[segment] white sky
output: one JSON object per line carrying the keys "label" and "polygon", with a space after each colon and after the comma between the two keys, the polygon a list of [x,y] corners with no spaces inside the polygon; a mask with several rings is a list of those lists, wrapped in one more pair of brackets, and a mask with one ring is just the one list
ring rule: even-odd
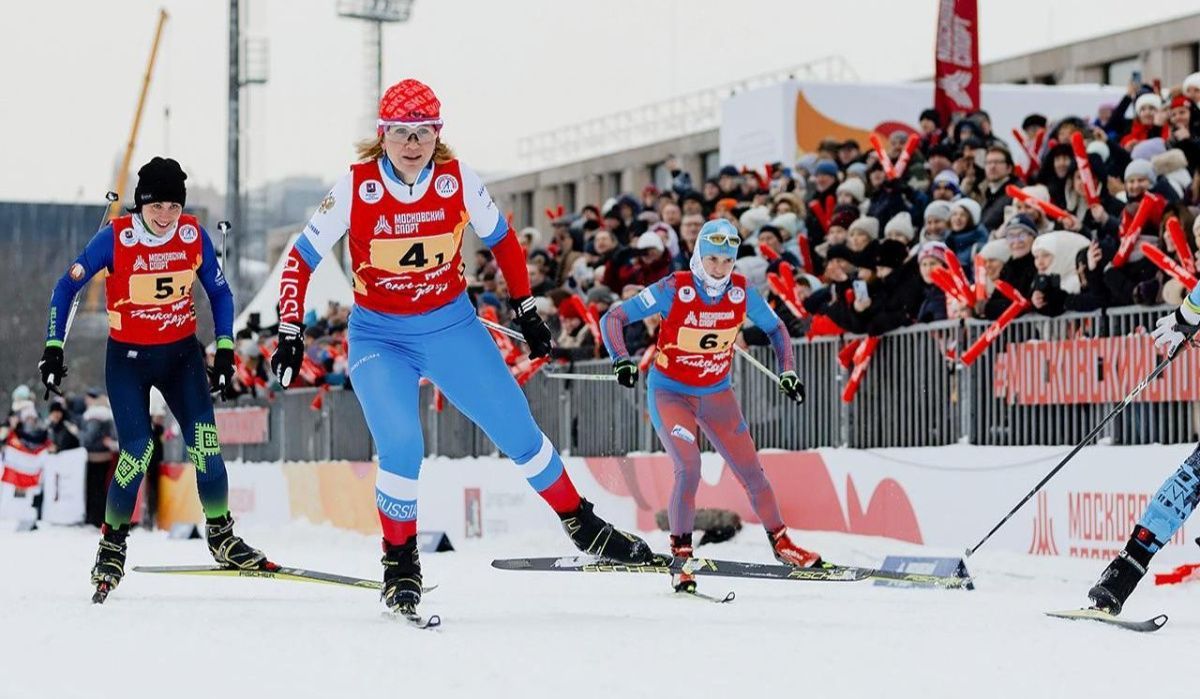
{"label": "white sky", "polygon": [[[444,136],[477,171],[517,170],[516,141],[519,136],[833,54],[842,54],[863,81],[907,80],[931,73],[937,0],[842,0],[838,2],[747,0],[416,0],[410,22],[385,28],[384,84],[411,76],[433,85],[443,103]],[[189,184],[225,187],[227,1],[218,0],[4,0],[0,28],[0,200],[99,201],[107,189],[126,142],[160,5],[170,14],[131,169],[159,153],[176,157],[190,174]],[[270,40],[270,83],[248,89],[249,185],[293,175],[314,175],[330,181],[348,166],[368,110],[364,24],[336,17],[336,0],[242,0],[249,17],[243,34]],[[1194,1],[1163,0],[1136,6],[1125,0],[980,0],[981,60],[995,59],[1198,11]]]}

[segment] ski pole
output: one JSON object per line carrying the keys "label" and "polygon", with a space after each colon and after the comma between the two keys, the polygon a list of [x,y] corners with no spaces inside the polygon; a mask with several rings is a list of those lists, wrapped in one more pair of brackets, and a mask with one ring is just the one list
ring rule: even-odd
{"label": "ski pole", "polygon": [[735,344],[734,349],[738,352],[740,356],[761,372],[772,379],[775,383],[779,383],[779,378],[776,374],[754,357],[746,350]]}
{"label": "ski pole", "polygon": [[523,343],[526,342],[523,334],[518,331],[509,328],[481,317],[478,317],[479,321],[486,327]]}
{"label": "ski pole", "polygon": [[[80,300],[80,294],[76,293],[71,306],[64,328],[62,343],[64,347],[75,317]],[[103,227],[108,221],[108,213],[112,203],[117,201],[118,197],[117,193],[113,191],[107,191],[105,197],[107,202],[103,210],[98,230]]]}
{"label": "ski pole", "polygon": [[543,376],[549,378],[563,380],[607,381],[616,381],[616,376],[611,374],[587,374],[560,372],[543,372]]}
{"label": "ski pole", "polygon": [[1048,473],[974,546],[966,549],[965,556],[970,557],[980,548],[1018,511],[1038,492],[1086,445],[1114,418],[1119,414],[1156,379],[1161,375],[1179,352],[1195,333],[1198,328],[1191,328],[1185,334],[1185,340],[1178,345],[1175,350],[1160,360],[1151,373],[1132,389],[1116,407],[1112,410]]}
{"label": "ski pole", "polygon": [[231,224],[226,219],[218,222],[217,226],[218,230],[221,234],[221,245],[220,266],[223,273],[226,266],[227,236],[231,228]]}

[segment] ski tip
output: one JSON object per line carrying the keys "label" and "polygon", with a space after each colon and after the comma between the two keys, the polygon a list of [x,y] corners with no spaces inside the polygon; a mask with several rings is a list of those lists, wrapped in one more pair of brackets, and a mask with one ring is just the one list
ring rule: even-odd
{"label": "ski tip", "polygon": [[1160,629],[1166,624],[1168,620],[1168,616],[1165,614],[1161,614],[1156,616],[1149,620],[1155,627]]}

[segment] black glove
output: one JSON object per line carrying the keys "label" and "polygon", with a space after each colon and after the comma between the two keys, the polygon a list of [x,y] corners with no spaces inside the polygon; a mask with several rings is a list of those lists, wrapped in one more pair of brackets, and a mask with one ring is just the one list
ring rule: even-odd
{"label": "black glove", "polygon": [[533,297],[526,296],[512,299],[516,309],[516,321],[520,327],[526,343],[529,347],[529,358],[534,359],[549,355],[551,348],[551,331],[537,313]]}
{"label": "black glove", "polygon": [[639,374],[637,363],[626,357],[615,362],[613,366],[613,371],[619,384],[628,388],[634,388],[638,382]]}
{"label": "black glove", "polygon": [[214,364],[208,371],[210,392],[214,397],[219,396],[222,401],[232,398],[233,389],[232,382],[234,374],[234,350],[230,348],[218,348],[215,353]]}
{"label": "black glove", "polygon": [[795,371],[788,370],[783,373],[779,376],[779,390],[790,399],[797,403],[803,403],[805,399],[805,388],[803,384],[799,379]]}
{"label": "black glove", "polygon": [[279,325],[279,337],[277,349],[271,358],[271,367],[282,387],[286,389],[292,382],[298,374],[304,357],[305,350],[303,338],[304,325],[282,322]]}
{"label": "black glove", "polygon": [[64,352],[62,346],[52,346],[48,345],[44,349],[42,357],[38,364],[38,368],[40,372],[42,381],[46,388],[44,399],[49,399],[51,391],[57,395],[62,396],[60,388],[63,380],[67,375],[67,368],[65,364]]}

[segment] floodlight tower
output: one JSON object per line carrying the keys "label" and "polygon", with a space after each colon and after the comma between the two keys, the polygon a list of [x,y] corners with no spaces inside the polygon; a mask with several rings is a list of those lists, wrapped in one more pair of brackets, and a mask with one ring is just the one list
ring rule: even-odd
{"label": "floodlight tower", "polygon": [[382,28],[384,23],[406,22],[409,18],[414,0],[339,0],[337,7],[339,16],[349,18],[362,20],[368,23],[368,28],[364,54],[367,58],[370,69],[366,73],[370,100],[368,110],[371,129],[375,127],[375,108],[382,93]]}

